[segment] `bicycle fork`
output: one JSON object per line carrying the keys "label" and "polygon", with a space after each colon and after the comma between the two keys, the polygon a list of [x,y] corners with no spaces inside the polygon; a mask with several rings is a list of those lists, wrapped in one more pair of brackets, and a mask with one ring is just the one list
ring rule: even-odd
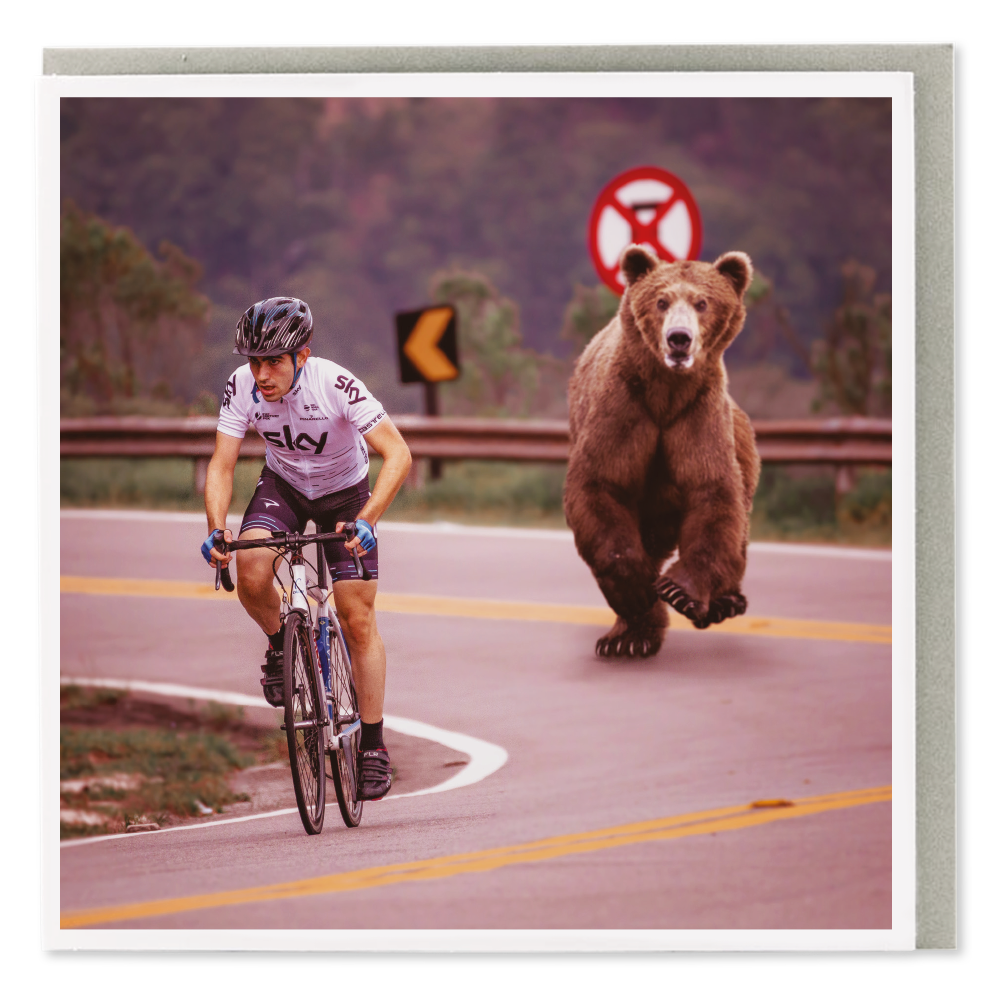
{"label": "bicycle fork", "polygon": [[[316,648],[322,669],[322,678],[328,717],[327,721],[322,727],[322,737],[324,754],[329,748],[331,741],[332,719],[330,695],[329,654],[329,607],[326,591],[322,591],[323,598],[320,604],[320,638]],[[306,575],[306,565],[300,549],[292,554],[290,561],[291,589],[291,608],[304,611],[308,622],[313,622],[307,595],[309,590]],[[323,614],[327,616],[325,620],[325,630]]]}
{"label": "bicycle fork", "polygon": [[[360,717],[339,734],[334,733],[333,683],[331,673],[330,651],[331,645],[331,628],[337,631],[337,641],[346,649],[339,623],[335,616],[330,615],[330,591],[326,588],[327,578],[326,560],[322,545],[317,545],[318,583],[312,594],[317,603],[317,650],[326,698],[329,726],[325,728],[325,748],[330,749],[335,741],[339,742],[341,749],[353,760],[353,741],[361,726]],[[297,568],[293,563],[293,607],[296,599],[296,588],[307,609],[305,567],[300,554]],[[294,576],[298,568],[299,577]]]}

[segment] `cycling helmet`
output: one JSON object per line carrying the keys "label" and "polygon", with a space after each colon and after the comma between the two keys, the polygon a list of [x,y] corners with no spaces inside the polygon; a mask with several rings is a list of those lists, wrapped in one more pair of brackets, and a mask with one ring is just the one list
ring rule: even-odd
{"label": "cycling helmet", "polygon": [[306,345],[311,338],[313,325],[312,315],[307,303],[297,298],[285,297],[275,297],[256,303],[243,314],[237,326],[234,354],[257,357],[273,357],[298,351]]}

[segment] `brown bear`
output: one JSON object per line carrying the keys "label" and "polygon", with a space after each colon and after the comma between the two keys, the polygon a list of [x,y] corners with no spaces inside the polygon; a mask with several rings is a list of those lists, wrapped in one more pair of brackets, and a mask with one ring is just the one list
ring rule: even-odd
{"label": "brown bear", "polygon": [[[564,496],[565,513],[579,552],[590,567],[618,621],[596,644],[601,656],[651,656],[661,647],[667,623],[666,602],[701,628],[746,611],[746,600],[740,590],[745,569],[751,505],[761,468],[750,420],[729,396],[722,354],[740,331],[746,316],[742,298],[752,278],[752,264],[746,253],[728,252],[711,264],[692,261],[665,263],[640,245],[625,248],[619,262],[627,285],[615,318],[593,338],[579,360],[569,385],[570,453]],[[661,577],[661,567],[677,550],[679,557]]]}

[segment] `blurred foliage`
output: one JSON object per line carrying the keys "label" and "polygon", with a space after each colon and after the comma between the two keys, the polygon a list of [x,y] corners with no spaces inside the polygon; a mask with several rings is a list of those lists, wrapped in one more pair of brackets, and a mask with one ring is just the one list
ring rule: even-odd
{"label": "blurred foliage", "polygon": [[892,505],[892,476],[890,470],[866,471],[859,477],[855,487],[839,502],[837,514],[838,522],[842,530],[850,532],[857,529],[888,532],[887,544],[891,543]]}
{"label": "blurred foliage", "polygon": [[[99,507],[204,511],[204,497],[196,492],[194,482],[194,460],[181,458],[69,458],[60,459],[60,491],[61,505],[69,507]],[[244,511],[255,489],[263,462],[258,459],[239,459],[235,472],[231,511],[238,514]]]}
{"label": "blurred foliage", "polygon": [[767,464],[763,467],[751,520],[751,538],[756,540],[815,541],[885,547],[892,545],[891,470],[861,469],[854,488],[842,497],[837,498],[834,471],[828,467],[786,467]]}
{"label": "blurred foliage", "polygon": [[[189,400],[203,389],[218,393],[233,368],[231,333],[244,308],[269,294],[293,294],[309,300],[317,325],[315,349],[354,370],[391,412],[419,410],[421,387],[398,384],[392,313],[421,306],[432,275],[455,268],[480,274],[517,306],[524,348],[560,357],[570,353],[578,342],[561,338],[567,307],[595,277],[587,248],[587,222],[596,194],[615,174],[642,163],[657,164],[682,176],[698,200],[704,225],[704,260],[731,249],[745,250],[772,281],[807,348],[840,302],[838,264],[861,257],[876,270],[884,292],[891,280],[891,103],[886,99],[811,98],[559,99],[490,98],[168,99],[65,98],[62,102],[62,193],[86,210],[130,228],[149,247],[168,240],[205,265],[204,292],[214,303],[204,352],[194,362]],[[734,369],[760,356],[758,318],[753,316],[726,356]],[[804,377],[809,368],[779,339],[767,357]]]}
{"label": "blurred foliage", "polygon": [[565,382],[564,362],[523,347],[517,307],[513,301],[502,296],[485,276],[474,272],[452,270],[436,274],[431,281],[430,294],[433,301],[450,303],[457,311],[458,350],[462,374],[456,381],[441,383],[442,412],[446,414],[472,414],[480,416],[524,416],[544,409],[539,392],[546,372],[558,372],[557,381]]}
{"label": "blurred foliage", "polygon": [[782,526],[789,532],[800,532],[825,527],[833,528],[836,524],[836,504],[834,475],[830,469],[800,471],[778,466],[764,465],[754,503],[754,510],[764,521]]}
{"label": "blurred foliage", "polygon": [[[441,480],[430,480],[425,474],[419,486],[406,482],[386,513],[387,520],[418,521],[449,520],[470,523],[565,528],[562,504],[565,464],[445,461]],[[861,470],[853,490],[837,500],[833,470],[828,467],[787,467],[768,464],[763,468],[752,517],[753,539],[813,540],[866,545],[891,545],[891,471]],[[193,464],[171,459],[62,459],[62,503],[63,507],[133,507],[203,511],[203,499],[193,491]],[[239,461],[231,512],[238,515],[246,508],[259,476],[260,460]],[[374,483],[382,461],[373,455],[369,478]]]}
{"label": "blurred foliage", "polygon": [[194,289],[202,274],[199,264],[165,239],[159,245],[160,260],[154,258],[127,228],[114,228],[95,215],[87,215],[68,201],[62,213],[60,253],[60,351],[62,407],[63,415],[122,412],[176,412],[175,396],[190,389],[190,359],[199,351],[209,315],[209,300]]}
{"label": "blurred foliage", "polygon": [[825,336],[812,344],[812,367],[819,380],[820,395],[813,407],[819,409],[829,402],[846,414],[887,416],[891,414],[892,390],[891,372],[892,356],[892,307],[890,294],[874,294],[876,276],[874,269],[851,259],[841,268],[845,286],[843,300],[827,327]]}
{"label": "blurred foliage", "polygon": [[[443,463],[443,476],[437,480],[424,479],[421,487],[405,484],[392,504],[387,515],[389,519],[415,521],[450,520],[466,523],[565,528],[562,500],[566,469],[563,464],[455,461]],[[373,483],[378,470],[377,464],[370,475]]]}
{"label": "blurred foliage", "polygon": [[604,328],[617,313],[621,298],[604,285],[589,286],[578,284],[574,288],[573,295],[564,312],[560,338],[573,344],[573,357],[580,355],[594,335]]}
{"label": "blurred foliage", "polygon": [[786,365],[769,362],[761,362],[728,371],[729,393],[736,403],[754,420],[763,419],[805,418],[809,416],[817,387],[814,379],[800,379],[791,376]]}
{"label": "blurred foliage", "polygon": [[62,684],[60,688],[60,710],[87,709],[99,706],[113,707],[129,696],[127,690],[98,687],[82,686],[74,684]]}
{"label": "blurred foliage", "polygon": [[[758,275],[746,328],[726,353],[731,372],[763,364],[801,378],[823,371],[825,405],[881,413],[891,387],[887,290],[891,287],[891,101],[879,98],[520,99],[404,98],[63,98],[60,191],[75,203],[66,280],[79,290],[64,298],[64,380],[73,412],[176,412],[178,395],[199,412],[214,412],[222,386],[236,365],[231,352],[235,323],[250,303],[278,293],[307,299],[316,319],[315,352],[351,368],[392,413],[421,410],[422,389],[398,384],[393,313],[418,307],[445,282],[459,309],[463,379],[441,390],[446,412],[559,415],[571,358],[608,321],[617,303],[594,279],[586,228],[596,194],[615,174],[643,163],[660,165],[684,178],[702,210],[705,261],[734,248],[750,253]],[[549,474],[530,467],[446,463],[444,478],[425,487],[406,509],[402,493],[388,516],[451,516],[558,519]],[[200,508],[191,463],[63,461],[63,503]],[[754,530],[782,531],[799,517],[789,492],[809,490],[775,481],[773,510],[765,488]],[[213,304],[210,313],[170,312],[171,295],[140,295],[172,277]],[[843,261],[861,259],[868,270],[849,292],[839,270]],[[826,506],[818,530],[841,531],[839,508]],[[199,323],[204,334],[201,353],[179,348]],[[146,361],[152,343],[177,351],[177,357]],[[178,342],[150,333],[160,321],[177,331]],[[239,466],[251,492],[260,463]],[[241,510],[249,496],[238,482],[232,510]],[[119,323],[125,326],[130,359],[122,356]],[[143,247],[161,247],[156,260]],[[194,259],[205,267],[198,283]]]}
{"label": "blurred foliage", "polygon": [[846,415],[891,416],[892,390],[892,295],[875,292],[876,273],[873,268],[852,259],[841,265],[842,299],[825,327],[823,335],[807,345],[791,324],[788,308],[775,296],[773,283],[757,270],[746,296],[749,312],[761,320],[757,329],[768,332],[758,340],[765,345],[768,333],[772,344],[776,332],[817,380],[817,394],[812,404],[813,411],[832,410]]}

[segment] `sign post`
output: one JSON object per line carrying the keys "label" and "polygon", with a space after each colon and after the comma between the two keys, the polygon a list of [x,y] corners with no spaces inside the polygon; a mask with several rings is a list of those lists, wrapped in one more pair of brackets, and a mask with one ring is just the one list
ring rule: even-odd
{"label": "sign post", "polygon": [[[448,305],[436,305],[413,311],[397,313],[395,317],[401,382],[407,384],[418,382],[424,384],[426,416],[439,416],[438,382],[455,380],[460,374],[457,347],[457,326],[455,309]],[[442,464],[440,459],[431,459],[431,479],[441,478]]]}
{"label": "sign post", "polygon": [[681,179],[659,167],[646,166],[632,169],[613,178],[599,194],[591,214],[589,224],[589,248],[594,265],[603,283],[618,295],[624,294],[625,283],[618,267],[618,260],[625,247],[633,243],[645,245],[661,259],[669,262],[696,259],[701,250],[702,228],[700,213],[694,197]]}

